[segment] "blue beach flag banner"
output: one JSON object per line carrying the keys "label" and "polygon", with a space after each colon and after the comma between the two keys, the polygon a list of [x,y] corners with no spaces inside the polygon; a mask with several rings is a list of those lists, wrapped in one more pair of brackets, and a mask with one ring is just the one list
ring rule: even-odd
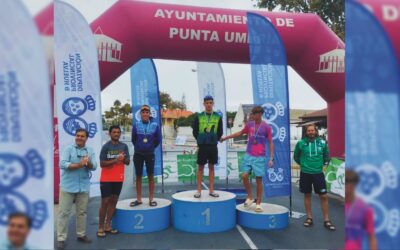
{"label": "blue beach flag banner", "polygon": [[[255,104],[260,105],[264,108],[263,120],[272,127],[272,134],[275,151],[274,156],[274,167],[266,170],[266,175],[263,179],[265,195],[266,197],[281,196],[287,196],[291,195],[291,170],[290,151],[289,106],[288,88],[287,65],[286,54],[284,45],[275,27],[264,17],[257,14],[248,13],[248,26],[250,57],[253,91],[253,100]],[[269,160],[269,149],[266,153]]]}
{"label": "blue beach flag banner", "polygon": [[7,236],[6,230],[9,214],[15,212],[22,212],[28,215],[32,220],[32,226],[30,234],[27,240],[27,245],[32,249],[52,249],[54,245],[53,185],[53,137],[49,72],[44,45],[33,19],[19,0],[1,0],[0,17],[0,157],[0,244],[5,244]]}
{"label": "blue beach flag banner", "polygon": [[[159,95],[158,79],[156,69],[154,63],[152,59],[142,59],[136,63],[132,66],[130,71],[131,75],[131,85],[132,107],[133,125],[141,119],[140,109],[142,105],[146,104],[150,106],[151,110],[151,116],[158,124],[161,130],[161,117]],[[162,155],[162,141],[155,151],[155,159],[154,176],[160,176],[163,174]],[[146,176],[146,171],[143,171],[144,176]]]}
{"label": "blue beach flag banner", "polygon": [[360,181],[356,194],[373,207],[375,214],[375,228],[378,244],[378,249],[397,249],[400,244],[400,236],[399,232],[400,226],[400,185],[399,181],[400,159],[400,112],[399,108],[400,102],[400,68],[392,44],[382,26],[372,13],[359,3],[351,1],[346,1],[346,123],[346,155],[347,167],[356,169],[360,176]]}
{"label": "blue beach flag banner", "polygon": [[[54,26],[54,45],[56,85],[56,109],[59,125],[59,149],[61,154],[67,146],[75,143],[75,133],[78,128],[84,128],[90,133],[86,145],[94,149],[97,162],[99,167],[99,155],[102,144],[102,122],[100,96],[100,85],[97,52],[95,40],[89,25],[85,19],[78,11],[68,4],[60,1],[55,1],[54,8],[55,15]],[[95,171],[91,171],[90,184],[90,197],[100,196],[100,188],[99,181],[101,169],[102,168],[98,167]]]}
{"label": "blue beach flag banner", "polygon": [[[214,111],[218,113],[222,117],[223,131],[223,135],[226,135],[226,126],[227,122],[226,111],[226,97],[225,82],[223,70],[219,63],[197,62],[197,70],[198,80],[200,112],[204,111],[203,98],[208,95],[213,96],[214,100]],[[226,141],[222,143],[218,143],[218,162],[215,166],[215,175],[221,178],[226,178],[227,174],[227,145]],[[204,173],[207,177],[209,173],[208,164],[205,165],[208,166],[204,169]]]}

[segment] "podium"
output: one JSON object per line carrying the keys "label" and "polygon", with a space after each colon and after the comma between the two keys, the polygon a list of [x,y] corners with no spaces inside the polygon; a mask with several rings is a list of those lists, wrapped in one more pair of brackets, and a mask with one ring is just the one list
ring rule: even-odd
{"label": "podium", "polygon": [[122,233],[135,234],[146,233],[160,231],[166,229],[170,226],[171,208],[171,201],[164,199],[155,198],[154,200],[157,202],[157,206],[151,208],[148,203],[149,198],[142,198],[143,204],[139,205],[135,207],[130,207],[129,204],[136,199],[128,199],[122,200],[117,203],[116,210],[112,222],[112,226],[120,232]]}
{"label": "podium", "polygon": [[215,192],[219,194],[218,198],[211,197],[208,190],[203,190],[200,198],[194,198],[195,190],[191,190],[172,194],[173,199],[172,204],[172,212],[173,226],[179,230],[188,232],[205,233],[226,231],[232,229],[236,224],[236,195],[229,192],[215,190]]}
{"label": "podium", "polygon": [[279,205],[267,203],[261,203],[262,209],[263,207],[263,212],[255,212],[255,204],[254,202],[250,208],[246,207],[242,204],[236,206],[238,214],[237,213],[238,224],[242,226],[255,229],[268,230],[282,229],[287,227],[289,223],[289,210],[285,207]]}

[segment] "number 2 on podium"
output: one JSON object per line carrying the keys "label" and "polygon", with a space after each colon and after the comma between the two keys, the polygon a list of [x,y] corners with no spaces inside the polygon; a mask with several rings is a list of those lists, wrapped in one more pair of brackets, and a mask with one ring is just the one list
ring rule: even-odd
{"label": "number 2 on podium", "polygon": [[138,218],[138,222],[137,223],[134,227],[134,229],[144,229],[144,227],[142,223],[143,223],[144,218],[143,214],[137,214],[134,216],[135,220]]}
{"label": "number 2 on podium", "polygon": [[210,224],[210,208],[208,208],[203,212],[200,214],[203,216],[205,216],[205,222],[206,226],[209,226]]}

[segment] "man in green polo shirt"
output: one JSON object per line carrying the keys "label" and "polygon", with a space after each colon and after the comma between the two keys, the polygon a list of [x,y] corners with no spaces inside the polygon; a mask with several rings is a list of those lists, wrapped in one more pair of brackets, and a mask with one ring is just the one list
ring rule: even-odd
{"label": "man in green polo shirt", "polygon": [[299,141],[296,145],[294,153],[294,161],[299,164],[301,169],[300,178],[300,192],[304,193],[304,203],[307,217],[303,224],[305,227],[309,227],[313,225],[313,220],[311,208],[311,197],[312,187],[314,187],[314,192],[319,195],[324,219],[324,226],[329,230],[334,231],[335,227],[329,219],[327,189],[323,170],[323,166],[329,162],[329,153],[326,141],[317,136],[317,129],[315,125],[311,124],[306,127],[306,137]]}

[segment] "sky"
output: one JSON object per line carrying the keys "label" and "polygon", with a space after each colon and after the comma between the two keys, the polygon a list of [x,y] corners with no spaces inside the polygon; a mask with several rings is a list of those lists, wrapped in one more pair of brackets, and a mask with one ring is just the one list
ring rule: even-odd
{"label": "sky", "polygon": [[[192,71],[196,68],[196,62],[164,60],[154,59],[158,75],[160,90],[169,93],[174,100],[181,100],[184,93],[189,111],[199,111],[199,97],[197,85],[197,73]],[[252,103],[251,74],[250,65],[246,64],[240,64],[222,63],[226,84],[226,99],[228,111],[237,111],[239,104],[245,104]],[[326,108],[327,104],[290,66],[288,73],[289,79],[289,99],[291,109],[308,109],[312,110]],[[127,71],[101,92],[101,96],[102,108],[103,112],[111,107],[116,99],[120,100],[122,103],[131,102],[130,89],[130,80],[129,71]],[[207,7],[215,7],[231,9],[256,9],[252,0],[150,0],[143,0],[149,2],[157,2]],[[86,19],[90,23],[99,16],[113,4],[117,0],[64,0],[68,3],[75,7]],[[46,0],[22,0],[32,15],[34,15],[52,1]]]}

